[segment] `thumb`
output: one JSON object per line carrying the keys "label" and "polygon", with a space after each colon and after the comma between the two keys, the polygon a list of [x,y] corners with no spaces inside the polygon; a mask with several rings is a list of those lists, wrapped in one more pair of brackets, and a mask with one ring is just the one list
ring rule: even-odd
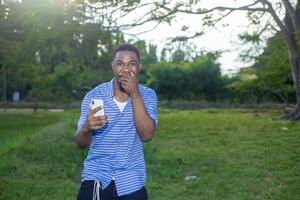
{"label": "thumb", "polygon": [[130,76],[132,77],[136,76],[135,75],[133,71],[130,71]]}

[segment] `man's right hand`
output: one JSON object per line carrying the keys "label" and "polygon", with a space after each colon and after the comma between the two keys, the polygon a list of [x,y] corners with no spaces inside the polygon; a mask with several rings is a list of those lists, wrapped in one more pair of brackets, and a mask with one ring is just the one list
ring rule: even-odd
{"label": "man's right hand", "polygon": [[89,132],[94,131],[98,129],[100,129],[108,122],[107,117],[106,115],[102,116],[99,116],[95,117],[94,114],[98,111],[102,109],[104,109],[100,106],[93,109],[89,108],[89,112],[88,116],[84,125],[84,128],[85,132]]}

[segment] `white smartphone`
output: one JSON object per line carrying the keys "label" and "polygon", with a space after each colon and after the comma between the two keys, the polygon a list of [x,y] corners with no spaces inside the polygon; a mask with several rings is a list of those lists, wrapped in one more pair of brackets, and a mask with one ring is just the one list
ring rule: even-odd
{"label": "white smartphone", "polygon": [[102,99],[92,99],[90,105],[92,110],[93,109],[94,109],[100,106],[102,107],[102,109],[98,111],[93,115],[96,116],[103,116],[104,114],[104,103]]}

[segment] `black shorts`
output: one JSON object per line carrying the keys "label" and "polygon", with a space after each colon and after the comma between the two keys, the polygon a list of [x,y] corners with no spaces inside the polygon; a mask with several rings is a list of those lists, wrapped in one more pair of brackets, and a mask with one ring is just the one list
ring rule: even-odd
{"label": "black shorts", "polygon": [[[100,186],[99,194],[101,200],[148,200],[147,192],[145,186],[140,189],[128,195],[120,196],[120,198],[117,194],[115,182],[112,180],[108,186],[103,190],[102,190]],[[91,200],[93,199],[93,195],[94,185],[95,181],[91,180],[86,180],[81,183],[81,185],[77,198],[77,200]]]}

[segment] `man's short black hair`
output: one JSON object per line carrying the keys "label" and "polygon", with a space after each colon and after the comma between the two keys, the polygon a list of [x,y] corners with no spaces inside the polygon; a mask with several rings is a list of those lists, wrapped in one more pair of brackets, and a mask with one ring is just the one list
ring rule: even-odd
{"label": "man's short black hair", "polygon": [[130,44],[124,43],[126,44],[122,44],[117,47],[114,51],[113,54],[113,59],[114,61],[117,52],[122,51],[129,51],[134,52],[137,56],[139,63],[140,61],[140,54],[137,48]]}

